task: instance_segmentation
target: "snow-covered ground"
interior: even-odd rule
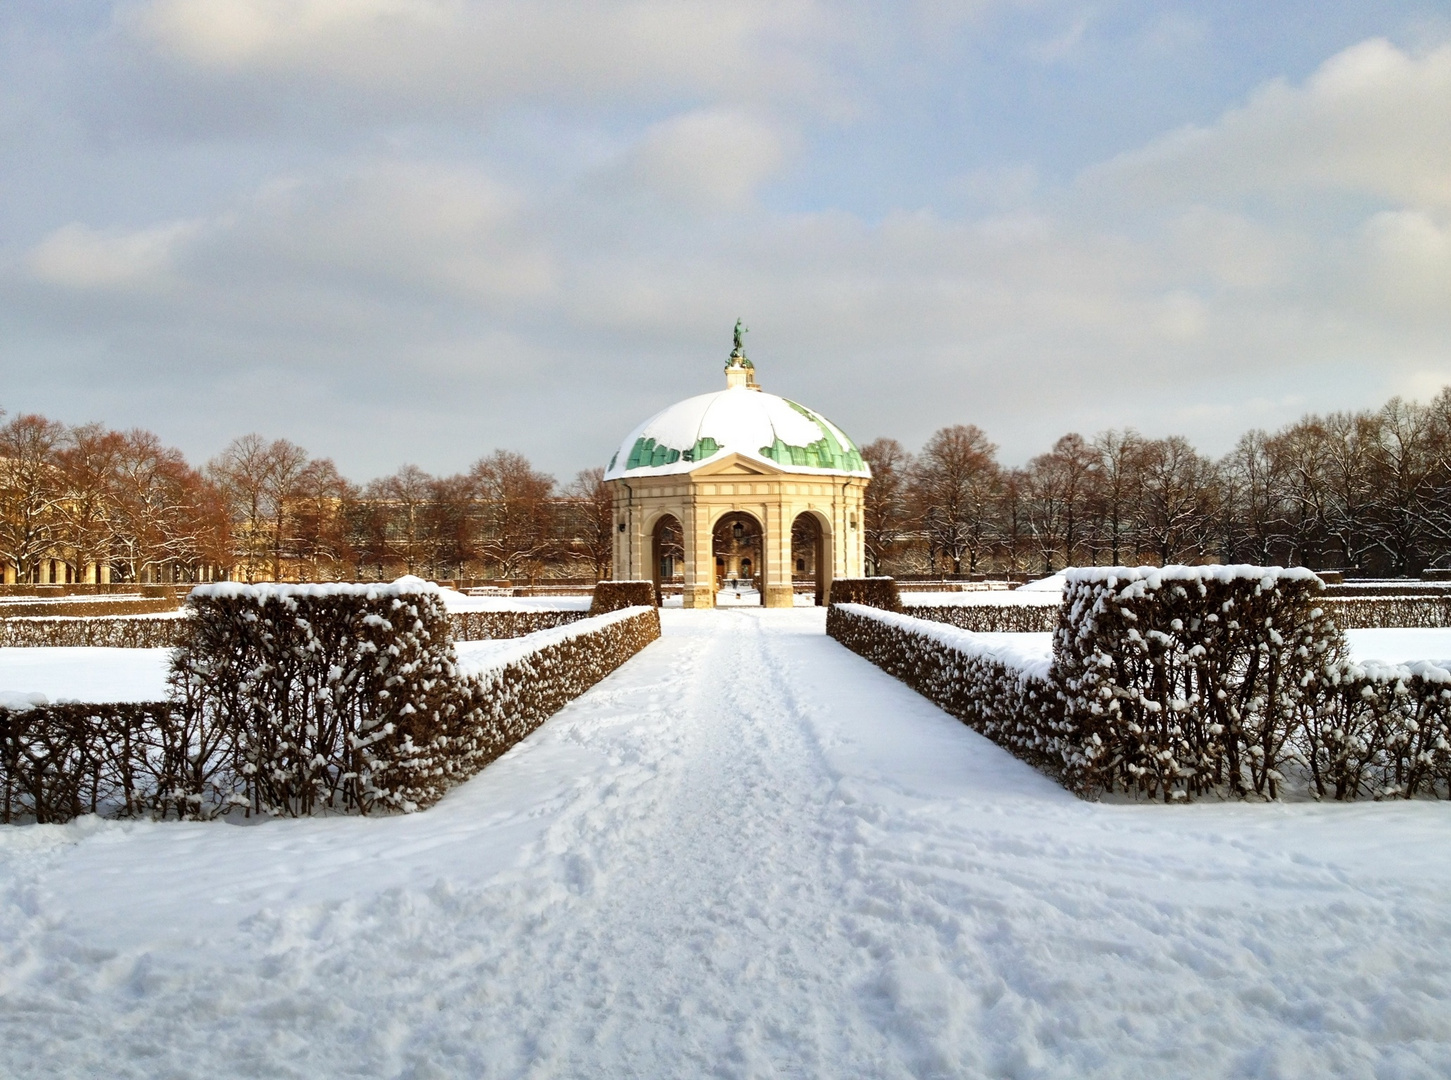
[[[143,701],[164,699],[170,650],[160,649],[64,648],[0,648],[0,694],[28,695],[39,694],[49,700],[108,701]],[[1346,632],[1353,659],[1392,663],[1451,659],[1451,629],[1367,629]],[[538,646],[545,639],[532,634],[526,638],[458,643],[457,650],[463,670],[477,671],[507,663]],[[990,634],[977,636],[1030,662],[1046,662],[1051,656],[1052,634]],[[804,593],[797,597],[797,607],[811,607],[812,597]],[[540,633],[569,635],[570,627]]]
[[[1346,632],[1346,639],[1354,659],[1358,661],[1378,660],[1388,663],[1400,664],[1420,660],[1451,660],[1451,628],[1415,629],[1383,628],[1350,630]]]
[[[50,701],[126,702],[163,700],[167,695],[166,684],[172,650],[164,648],[132,649],[93,647],[0,647],[0,694],[40,694]]]
[[[544,595],[523,597],[488,595],[470,595],[449,589],[441,589],[440,593],[447,611],[526,611],[549,610],[588,610],[593,599],[590,593],[574,595]]]
[[[406,818],[275,821],[256,826],[96,822],[0,829],[0,1075],[19,1077],[1005,1076],[1030,1077],[1446,1077],[1451,1060],[1451,804],[1109,806],[1081,803],[822,634],[822,611],[665,611],[666,635],[433,810]]]

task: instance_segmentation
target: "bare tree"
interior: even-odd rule
[[[373,482],[368,487],[369,496],[385,505],[389,523],[387,533],[387,554],[402,564],[405,573],[412,574],[418,569],[423,555],[424,513],[430,498],[432,477],[415,465],[405,465],[392,475]]]
[[[538,471],[520,454],[499,450],[475,463],[469,474],[479,506],[480,525],[479,548],[482,557],[497,568],[500,575],[507,578],[536,573],[556,547],[554,530],[555,508],[553,497],[555,482],[552,477]]]
[[[589,563],[596,580],[605,580],[612,575],[615,528],[612,492],[604,479],[605,469],[597,467],[580,471],[565,491],[566,503],[571,510],[572,526],[569,531],[569,551],[572,556]]]
[[[1430,412],[1426,407],[1396,397],[1378,411],[1377,437],[1371,448],[1373,475],[1370,536],[1394,574],[1418,573],[1427,563],[1426,542],[1431,531],[1428,510],[1434,503],[1435,455],[1430,447],[1433,428]]]
[[[872,479],[865,492],[863,511],[863,527],[865,552],[869,574],[881,574],[912,525],[911,502],[909,496],[909,487],[913,466],[913,458],[896,439],[878,438],[862,447],[860,453],[872,472]]]
[[[1002,471],[996,459],[996,447],[977,426],[959,425],[940,429],[928,441],[917,458],[912,481],[915,502],[932,551],[948,559],[953,574],[962,574],[965,559],[969,571],[976,571],[979,562],[991,543],[995,499],[1001,487]]]
[[[158,578],[164,565],[174,557],[173,535],[179,523],[178,508],[191,482],[191,470],[178,450],[164,446],[154,433],[134,428],[123,435],[117,454],[114,530],[118,553],[124,562],[126,579],[139,582]]]
[[[1212,526],[1218,495],[1216,472],[1212,463],[1199,455],[1184,438],[1173,436],[1145,443],[1140,504],[1140,514],[1146,547],[1154,552],[1161,564],[1197,558],[1204,553],[1206,537]]]
[[[1055,556],[1061,553],[1063,566],[1071,565],[1082,554],[1087,535],[1099,456],[1079,434],[1069,434],[1059,439],[1051,451],[1032,460],[1025,474],[1030,529],[1045,573],[1053,573]]]
[[[1097,522],[1098,545],[1107,549],[1111,566],[1138,559],[1138,543],[1135,533],[1138,515],[1137,510],[1142,482],[1144,454],[1144,440],[1130,429],[1122,431],[1104,431],[1094,439],[1093,448],[1097,456],[1094,496],[1092,511]]]
[[[124,442],[123,436],[98,424],[89,424],[69,431],[58,459],[65,496],[59,503],[59,524],[58,541],[68,560],[76,568],[78,581],[91,568],[100,582],[102,566],[109,561],[114,545],[119,462]]]
[[[16,567],[16,581],[36,582],[40,576],[40,560],[54,549],[60,532],[64,491],[59,454],[65,433],[62,425],[35,414],[23,414],[0,428],[0,557]]]
[[[284,439],[268,442],[255,433],[233,440],[208,466],[208,474],[218,485],[226,497],[241,550],[243,571],[248,581],[255,580],[260,572],[267,572],[275,580],[281,578],[289,510],[301,488],[308,463],[307,454],[302,448]]]
[[[309,462],[295,484],[290,504],[288,545],[294,552],[308,576],[316,580],[336,579],[342,575],[343,567],[355,557],[349,545],[348,513],[359,494],[357,487],[340,475],[332,459],[316,459]]]

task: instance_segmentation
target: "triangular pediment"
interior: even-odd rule
[[[690,472],[692,477],[743,476],[770,476],[779,475],[782,470],[768,463],[758,460],[744,457],[738,453],[732,453],[724,456],[717,460],[709,460]]]

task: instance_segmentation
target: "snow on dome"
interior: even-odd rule
[[[870,476],[870,472],[853,442],[830,421],[794,402],[744,385],[696,396],[670,406],[639,425],[621,444],[606,472],[606,480],[635,475],[658,475],[689,472],[701,463],[734,453],[795,472],[844,475]]]

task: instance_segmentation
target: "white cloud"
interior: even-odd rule
[[[196,224],[187,222],[172,222],[134,231],[93,229],[80,223],[72,223],[50,232],[28,254],[24,264],[31,276],[44,283],[82,290],[153,290],[164,285],[170,276],[178,248],[196,234]]]
[[[675,117],[649,129],[631,153],[626,172],[639,186],[691,207],[708,210],[745,207],[758,187],[780,168],[785,156],[784,140],[775,126],[736,110],[702,110]]]
[[[195,73],[224,78],[301,84],[313,91],[403,107],[409,103],[446,102],[481,106],[512,98],[543,96],[589,101],[601,94],[703,88],[746,99],[789,87],[800,91],[821,75],[799,47],[803,38],[826,31],[812,0],[751,0],[739,4],[704,0],[606,0],[585,4],[561,0],[149,0],[122,9],[117,20],[124,33],[159,57]]]
[[[1286,193],[1329,191],[1363,194],[1409,205],[1451,206],[1451,46],[1443,46],[1417,58],[1384,40],[1376,39],[1357,44],[1328,59],[1301,87],[1277,80],[1259,89],[1244,106],[1227,112],[1210,127],[1188,127],[1084,173],[1086,185],[1174,198],[1211,198],[1255,192]]]
[[[1421,310],[1444,317],[1451,311],[1451,225],[1422,211],[1402,210],[1377,213],[1365,224],[1364,237],[1369,257],[1368,268],[1372,284],[1388,306],[1395,310]]]

